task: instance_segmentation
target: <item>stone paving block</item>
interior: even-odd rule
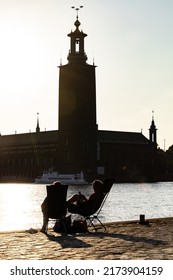
[[[23,232],[14,232],[0,233],[1,242],[0,243],[0,260],[16,260],[14,259],[22,260],[54,260],[58,259],[71,260],[100,259],[117,260],[144,259],[142,260],[159,259],[173,259],[173,218],[166,218],[162,219],[155,219],[151,220],[149,226],[139,225],[137,221],[121,222],[110,223],[106,225],[108,231],[104,232],[99,229],[98,232],[94,232],[78,234],[62,235],[55,233],[51,230],[49,230],[47,236],[38,231],[32,234],[27,231]]]

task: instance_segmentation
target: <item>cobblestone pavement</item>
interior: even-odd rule
[[[149,225],[141,225],[134,221],[124,222],[118,222],[107,224],[107,231],[105,232],[100,229],[96,232],[93,232],[77,234],[61,235],[49,230],[47,235],[44,234],[38,231],[34,231],[34,233],[24,232],[12,232],[0,233],[0,260],[42,260],[46,259],[53,260],[57,259],[66,260],[81,260],[94,259],[101,260],[105,259],[110,260],[116,260],[143,259],[141,260],[159,259],[163,260],[166,259],[173,260],[173,218],[151,219]]]

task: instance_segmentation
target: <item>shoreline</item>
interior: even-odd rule
[[[113,221],[107,222],[102,223],[106,226],[111,226],[112,224],[116,225],[117,224],[131,224],[135,223],[133,224],[139,223],[139,220],[122,220],[117,221]],[[6,230],[0,231],[0,234],[17,233],[21,233],[28,232],[30,229],[37,230],[39,233],[40,229],[41,228],[34,228],[30,227],[32,228],[28,229]],[[150,222],[151,223],[152,223],[158,220],[166,220],[173,219],[173,217],[160,217],[158,218],[150,218],[146,220]],[[49,231],[52,231],[52,229],[50,226]]]
[[[144,260],[173,260],[173,217],[166,217],[162,218],[149,219],[149,225],[141,225],[137,220],[112,222],[105,223],[107,230],[107,232],[100,228],[99,227],[97,232],[91,231],[88,233],[84,233],[63,235],[56,233],[51,229],[48,230],[48,234],[46,235],[38,231],[31,233],[27,230],[0,232],[1,241],[0,248],[0,259],[3,260],[104,260],[131,260],[135,259]]]
[[[120,220],[118,221],[106,222],[102,223],[106,226],[109,226],[113,224],[115,225],[118,224],[131,224],[135,223],[133,224],[139,223],[139,220]],[[28,232],[30,229],[37,230],[39,233],[40,229],[41,228],[32,228],[28,229],[24,229],[12,230],[8,230],[0,231],[0,234],[17,233],[21,233]],[[173,217],[160,217],[158,218],[150,218],[146,220],[150,222],[151,223],[152,223],[158,220],[166,220],[173,219]],[[51,227],[49,228],[50,232],[52,230]]]

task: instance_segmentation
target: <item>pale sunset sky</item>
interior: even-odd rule
[[[20,133],[34,132],[36,128],[37,112],[39,112],[40,126],[41,131],[58,130],[58,100],[59,70],[57,66],[61,63],[66,65],[70,42],[67,34],[74,30],[74,23],[77,15],[71,6],[85,6],[79,13],[79,19],[81,23],[81,29],[88,34],[85,40],[85,51],[88,57],[88,63],[97,65],[96,72],[97,104],[97,121],[99,129],[107,130],[141,132],[148,138],[153,109],[155,122],[158,129],[158,147],[168,149],[173,143],[173,0],[167,0],[55,0],[0,0],[0,128],[0,133],[4,135]]]

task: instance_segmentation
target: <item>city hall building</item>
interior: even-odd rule
[[[85,46],[84,42],[87,35],[80,30],[80,23],[77,16],[75,23],[75,30],[68,34],[70,41],[70,50],[68,56],[68,64],[59,66],[59,129],[51,131],[40,131],[39,122],[39,117],[37,117],[36,131],[22,134],[6,135],[0,135],[0,180],[14,180],[33,181],[36,176],[42,175],[43,171],[52,168],[60,173],[64,173],[68,174],[84,172],[86,179],[91,180],[95,178],[114,177],[116,182],[148,181],[154,179],[156,165],[157,143],[156,135],[157,131],[153,118],[149,131],[149,140],[142,133],[98,130],[98,126],[96,120],[96,82],[95,73],[96,67],[87,63],[87,56],[85,52]]]

